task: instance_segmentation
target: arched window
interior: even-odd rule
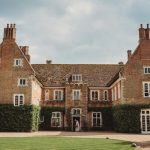
[[[103,100],[107,101],[108,99],[108,90],[104,90],[103,95]]]

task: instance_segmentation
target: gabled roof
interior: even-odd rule
[[[32,64],[32,66],[35,71],[37,79],[44,85],[42,86],[50,87],[63,86],[66,84],[66,80],[67,78],[69,82],[72,74],[82,74],[82,77],[83,83],[87,84],[88,86],[97,87],[103,87],[108,86],[108,83],[113,79],[123,66],[123,65],[104,64]]]

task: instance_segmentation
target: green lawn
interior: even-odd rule
[[[26,138],[0,138],[0,150],[133,150],[130,143],[128,142],[121,141],[117,140],[103,139],[99,139],[81,138],[76,138],[58,137],[28,137]]]

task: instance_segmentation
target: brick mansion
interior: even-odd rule
[[[16,108],[26,105],[35,105],[46,109],[51,108],[51,111],[45,111],[41,110],[39,123],[42,129],[44,125],[46,130],[68,130],[75,131],[75,121],[78,121],[80,130],[113,130],[113,125],[117,125],[111,118],[117,116],[112,114],[114,107],[126,105],[127,106],[136,106],[140,107],[140,110],[135,117],[130,118],[132,114],[126,113],[127,117],[133,121],[138,119],[137,126],[139,125],[139,132],[144,133],[150,133],[150,33],[149,24],[145,29],[142,24],[139,29],[139,41],[138,45],[134,51],[128,50],[127,53],[128,59],[126,63],[110,64],[54,64],[48,59],[45,64],[31,64],[30,62],[29,47],[17,45],[16,40],[16,28],[15,24],[7,24],[7,26],[4,30],[3,39],[0,45],[0,105],[5,105],[10,104]],[[111,111],[106,111],[107,107]]]

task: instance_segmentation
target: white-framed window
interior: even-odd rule
[[[73,74],[72,77],[72,81],[74,81],[78,82],[82,81],[82,75],[80,74]]]
[[[23,60],[21,59],[14,59],[14,66],[23,66]]]
[[[45,99],[46,101],[49,100],[49,90],[47,88],[45,91]]]
[[[121,97],[121,87],[119,82],[118,84],[118,99],[122,98]]]
[[[114,90],[114,100],[117,100],[117,89],[115,85]]]
[[[100,100],[100,95],[99,90],[90,90],[90,100]]]
[[[72,110],[71,114],[75,116],[80,116],[81,114],[81,109],[79,108],[72,108]]]
[[[63,91],[61,90],[54,90],[54,100],[63,100]]]
[[[24,94],[14,94],[14,106],[19,106],[24,105]]]
[[[150,74],[150,66],[145,66],[144,69],[144,74]]]
[[[52,112],[51,123],[51,127],[61,127],[61,112]]]
[[[102,116],[101,112],[92,112],[92,127],[102,127]]]
[[[112,95],[112,101],[114,101],[114,91],[113,87],[111,91]]]
[[[80,100],[80,90],[73,90],[72,93],[72,99],[75,100]]]
[[[27,79],[25,78],[19,78],[18,81],[18,86],[27,86]]]
[[[103,93],[103,100],[107,101],[108,99],[108,90],[104,90]]]
[[[39,121],[41,123],[45,122],[44,121],[44,116],[40,116]]]
[[[143,96],[146,97],[150,97],[150,82],[143,82]]]

